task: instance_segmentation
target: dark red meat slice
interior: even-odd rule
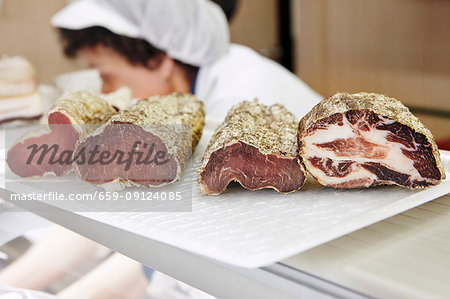
[[[176,93],[166,96],[157,96],[146,99],[128,107],[115,115],[104,125],[82,138],[77,146],[74,156],[76,160],[74,164],[75,170],[80,179],[108,190],[119,190],[125,187],[137,186],[141,187],[160,186],[174,182],[179,179],[201,136],[204,123],[204,111],[202,102],[191,94]],[[87,154],[97,148],[99,153],[86,163],[79,159],[81,153]],[[101,155],[105,155],[100,160]]]
[[[82,180],[97,185],[103,185],[114,181],[123,182],[127,185],[136,185],[146,187],[153,186],[157,186],[169,183],[175,180],[177,176],[177,163],[173,156],[170,155],[163,141],[158,137],[151,133],[146,131],[139,125],[128,123],[113,123],[104,127],[101,133],[90,136],[86,138],[78,145],[74,154],[77,174]],[[132,154],[130,159],[129,154],[134,147],[136,153],[140,152],[142,154]],[[99,152],[94,155],[89,155],[94,152]],[[108,153],[101,158],[102,153]],[[127,169],[128,160],[130,164]],[[138,142],[137,146],[134,145]]]
[[[199,179],[201,188],[207,188],[207,193],[214,195],[222,193],[231,181],[237,181],[244,187],[251,190],[255,190],[265,188],[272,188],[280,192],[291,192],[297,190],[303,185],[305,178],[303,170],[296,158],[288,158],[273,154],[264,155],[256,148],[242,142],[236,142],[220,149],[212,154],[207,165],[200,175]]]
[[[297,131],[297,121],[294,115],[287,110],[283,105],[277,104],[266,106],[255,100],[241,102],[231,108],[222,124],[218,126],[205,151],[198,181],[200,189],[204,194],[215,195],[222,193],[231,181],[237,181],[246,189],[255,190],[265,188],[271,188],[284,193],[296,191],[303,186],[305,179],[305,170],[298,158],[298,143],[296,139]]]

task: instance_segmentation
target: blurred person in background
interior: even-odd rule
[[[275,62],[242,45],[230,44],[227,19],[220,7],[208,0],[144,0],[134,1],[112,0],[81,0],[73,3],[53,17],[52,24],[60,30],[65,53],[70,57],[80,56],[91,67],[98,70],[103,81],[103,93],[111,92],[125,85],[131,89],[135,98],[145,98],[155,95],[165,95],[175,92],[191,92],[205,103],[207,117],[213,117],[221,121],[230,107],[239,102],[258,98],[264,104],[283,103],[299,117],[307,113],[318,101],[321,97],[297,77]],[[225,6],[227,1],[219,1]]]
[[[125,86],[130,88],[135,98],[145,98],[156,95],[165,95],[175,92],[190,92],[204,102],[206,110],[206,126],[216,127],[223,119],[230,108],[241,101],[257,98],[264,104],[282,103],[300,119],[322,98],[293,74],[278,64],[264,57],[247,47],[230,43],[227,19],[232,17],[236,1],[217,0],[224,10],[210,0],[78,0],[71,3],[52,18],[52,25],[59,29],[66,55],[70,57],[80,56],[89,66],[98,70],[103,81],[102,92],[111,92]],[[76,234],[61,228],[57,228],[45,238],[36,244],[21,258],[0,273],[0,283],[31,289],[44,289],[98,251],[99,245]],[[112,298],[119,294],[131,298],[140,298],[153,274],[150,268],[143,269],[139,263],[115,253],[93,270],[58,294],[62,298],[99,297]]]

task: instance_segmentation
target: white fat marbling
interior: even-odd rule
[[[361,167],[357,167],[358,170],[342,178],[328,177],[319,169],[312,166],[307,159],[311,157],[329,158],[335,161],[341,161],[350,160],[362,164],[368,162],[377,162],[382,164],[397,172],[404,173],[410,175],[412,180],[419,180],[423,179],[417,170],[413,165],[414,161],[408,158],[402,153],[402,149],[408,149],[402,144],[388,141],[386,138],[390,132],[376,129],[371,127],[369,131],[361,131],[356,128],[357,124],[353,125],[344,117],[344,125],[340,126],[337,124],[330,125],[326,130],[316,130],[310,135],[303,138],[305,154],[303,158],[310,172],[319,179],[330,184],[336,184],[359,178],[367,177],[376,179],[375,175]],[[367,158],[360,156],[336,156],[336,153],[330,149],[320,148],[314,144],[331,142],[339,138],[354,138],[361,137],[370,142],[386,148],[387,152],[387,156],[381,159]],[[393,120],[385,119],[383,123],[388,124],[393,123]]]

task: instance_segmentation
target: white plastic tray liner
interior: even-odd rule
[[[437,198],[450,192],[450,180],[446,179],[439,185],[425,190],[413,191],[394,186],[386,186],[361,190],[338,190],[324,187],[310,179],[303,188],[297,192],[286,195],[270,190],[249,191],[235,185],[220,196],[208,196],[201,193],[195,184],[193,190],[193,211],[184,213],[81,213],[86,216],[174,246],[230,264],[243,267],[255,268],[271,264],[359,229]],[[211,132],[206,133],[194,155],[195,167],[199,167],[206,143]],[[442,151],[441,156],[445,169],[450,171],[450,152]],[[190,182],[180,182],[185,185]]]

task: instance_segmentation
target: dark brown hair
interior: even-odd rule
[[[125,57],[129,63],[136,65],[141,65],[152,69],[158,67],[163,57],[166,53],[162,50],[155,47],[145,40],[138,38],[132,38],[125,36],[116,34],[105,28],[97,26],[76,30],[72,30],[59,28],[60,35],[63,43],[64,52],[67,56],[72,58],[76,56],[79,50],[86,48],[92,48],[98,45],[102,45],[112,49]],[[182,66],[190,77],[196,72],[197,67],[175,60],[178,65]]]
[[[219,5],[222,9],[226,16],[228,21],[232,21],[231,20],[233,17],[236,9],[237,3],[238,5],[238,0],[213,0],[211,1]]]

